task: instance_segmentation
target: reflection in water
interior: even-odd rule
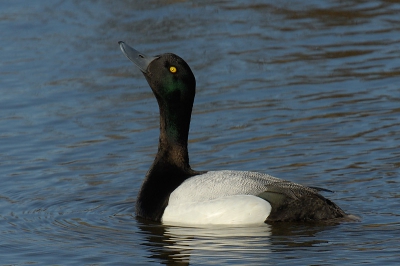
[[[150,258],[157,259],[157,262],[165,263],[167,265],[185,265],[203,263],[212,261],[215,264],[231,261],[237,264],[256,265],[268,261],[268,257],[274,252],[286,251],[296,247],[310,247],[328,242],[314,237],[321,232],[335,227],[324,224],[278,223],[280,224],[245,227],[223,227],[213,226],[200,228],[196,227],[165,226],[138,219],[138,224],[141,231],[145,236],[142,245],[151,252]]]
[[[186,264],[211,260],[215,263],[218,259],[227,260],[243,259],[244,257],[248,257],[247,264],[252,261],[256,262],[258,258],[254,258],[254,254],[265,254],[269,253],[271,229],[269,225],[249,227],[220,227],[216,226],[199,228],[195,227],[164,226],[162,225],[139,221],[139,227],[146,235],[143,245],[149,246],[152,253],[152,258],[157,258],[168,265],[172,265],[176,263]]]
[[[331,224],[323,223],[274,223],[271,228],[271,233],[274,237],[271,240],[271,251],[276,252],[288,252],[291,248],[300,247],[310,247],[317,246],[322,244],[330,242],[320,237],[316,237],[319,233],[327,231],[334,228],[335,224]]]

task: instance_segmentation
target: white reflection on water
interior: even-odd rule
[[[147,236],[143,245],[153,247],[149,249],[153,254],[153,258],[161,259],[162,262],[169,264],[182,262],[194,264],[205,262],[215,264],[238,259],[243,262],[243,258],[246,258],[246,264],[265,261],[265,254],[269,253],[271,230],[271,226],[266,224],[262,226],[242,227],[221,227],[217,226],[203,227],[185,227],[173,226],[147,225],[139,226]],[[264,254],[262,258],[257,258],[256,254]],[[238,260],[235,264],[240,264]]]
[[[230,251],[252,250],[255,251],[261,246],[265,248],[266,240],[268,240],[271,233],[270,225],[263,225],[265,226],[243,227],[210,227],[202,228],[180,227],[166,227],[165,236],[169,237],[175,244],[167,247],[174,249],[180,249],[201,250],[213,252]],[[259,242],[265,242],[261,245]]]

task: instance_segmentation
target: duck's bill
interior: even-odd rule
[[[150,63],[158,57],[147,56],[131,47],[122,41],[119,42],[119,44],[120,48],[126,57],[136,65],[143,73],[147,73],[147,68]]]

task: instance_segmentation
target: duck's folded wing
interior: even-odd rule
[[[271,205],[271,212],[266,221],[270,222],[293,221],[315,221],[328,220],[336,218],[341,218],[347,216],[342,209],[328,199],[317,193],[298,193],[293,192],[291,193],[300,195],[295,198],[291,197],[288,193],[284,192],[279,188],[270,187],[268,190],[256,195],[268,201]]]

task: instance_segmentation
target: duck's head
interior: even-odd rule
[[[170,53],[154,56],[148,56],[136,50],[120,40],[119,44],[122,51],[128,59],[134,63],[142,72],[146,78],[158,101],[163,100],[164,103],[166,99],[176,106],[177,100],[182,101],[193,101],[196,83],[195,78],[188,64],[180,57],[174,54]]]

